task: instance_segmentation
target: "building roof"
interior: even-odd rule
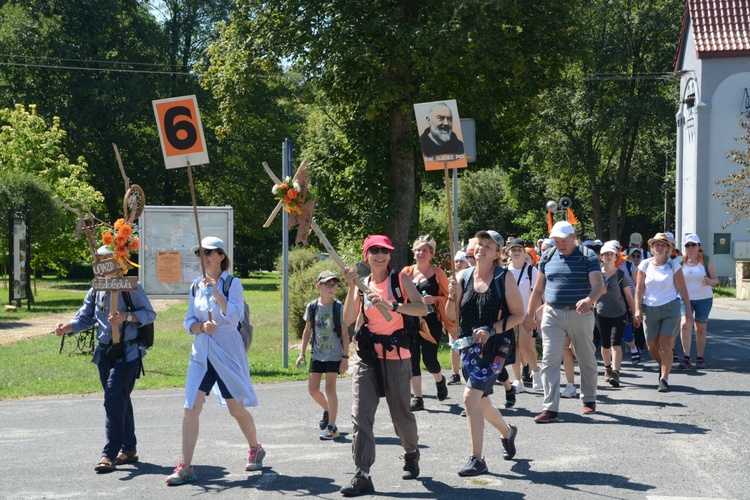
[[[750,56],[750,0],[687,0],[684,12],[679,41],[674,60],[674,69],[678,70],[683,58],[683,54],[687,41],[687,26],[691,25],[698,59],[729,57],[743,57]]]

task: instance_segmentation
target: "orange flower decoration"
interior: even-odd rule
[[[128,250],[125,246],[115,245],[115,254],[116,256],[125,257],[129,255],[129,251]]]
[[[127,224],[123,224],[119,227],[118,232],[118,236],[122,236],[126,238],[129,238],[133,233],[132,227]]]
[[[114,229],[117,230],[125,223],[124,219],[120,218],[114,224]]]
[[[131,250],[136,251],[138,250],[140,246],[140,242],[138,238],[134,238],[130,240],[128,244],[128,248]]]
[[[102,241],[104,245],[111,245],[113,242],[113,236],[111,232],[107,231],[102,236]]]

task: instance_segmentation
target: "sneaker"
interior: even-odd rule
[[[543,388],[542,381],[541,373],[541,369],[538,368],[535,372],[532,373],[532,388],[535,390],[539,390]]]
[[[319,422],[319,426],[320,430],[325,430],[327,427],[329,423],[329,411],[324,409],[322,417]]]
[[[374,492],[374,486],[370,477],[366,477],[362,471],[358,470],[349,484],[341,488],[340,492],[345,496],[358,496],[367,493]]]
[[[594,402],[584,402],[582,408],[581,413],[585,415],[588,414],[592,414],[596,412],[596,403]]]
[[[442,401],[446,399],[448,395],[448,390],[446,384],[446,378],[443,376],[440,382],[436,382],[437,394],[438,401]]]
[[[660,379],[658,387],[658,392],[669,392],[669,387],[668,383],[665,379],[661,378]]]
[[[545,410],[534,418],[535,423],[542,424],[554,422],[558,422],[558,412]]]
[[[461,383],[460,375],[456,373],[455,373],[453,374],[452,374],[448,382],[447,381],[447,385],[457,385]]]
[[[472,455],[464,466],[457,474],[462,477],[475,476],[483,474],[487,472],[488,470],[486,463],[483,459],[479,459]]]
[[[501,439],[502,449],[502,455],[505,460],[510,460],[514,457],[516,453],[515,440],[517,433],[517,427],[509,424],[510,432],[509,437]]]
[[[567,383],[567,384],[561,395],[562,398],[574,398],[576,395],[576,387],[574,383]]]
[[[705,369],[708,367],[703,358],[699,357],[698,357],[696,362],[695,364],[695,368],[698,369]]]
[[[506,397],[504,405],[505,405],[505,408],[511,408],[515,406],[516,400],[516,394],[515,389],[512,385],[510,391],[505,391]]]
[[[245,471],[256,471],[262,469],[262,463],[263,459],[266,455],[266,452],[263,448],[259,442],[258,447],[254,449],[250,448],[248,451],[248,457],[246,466]]]
[[[195,474],[192,466],[181,462],[174,470],[172,474],[166,479],[166,483],[171,486],[184,484],[185,483],[195,481],[197,480],[197,475]]]
[[[518,394],[522,393],[526,391],[523,381],[519,380],[515,380],[512,384],[516,394]]]
[[[620,385],[620,375],[619,371],[615,370],[612,370],[611,375],[609,382],[613,387],[619,387]]]
[[[689,356],[685,356],[678,366],[679,369],[684,369],[682,370],[693,368],[694,365],[692,364],[690,359]],[[697,366],[697,361],[696,364]]]
[[[462,417],[467,417],[467,413],[465,409],[460,413],[461,418]]]
[[[336,425],[329,424],[326,429],[320,435],[320,440],[333,440],[339,438],[340,434],[338,430]]]
[[[411,402],[410,407],[411,412],[424,410],[424,405],[423,398],[419,397],[414,397]]]
[[[640,349],[639,351],[637,347],[635,351],[631,351],[631,363],[635,366],[636,366],[640,363],[641,359]]]
[[[402,479],[416,479],[419,475],[420,471],[419,466],[420,453],[418,449],[411,453],[407,453],[403,456],[405,463],[403,467],[404,472],[402,475]]]

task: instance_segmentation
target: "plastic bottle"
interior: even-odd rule
[[[434,311],[434,309],[432,305],[427,304],[428,314],[433,313]],[[427,296],[427,295],[426,291],[422,291],[422,295],[423,297]]]
[[[463,349],[472,345],[473,344],[472,337],[468,336],[469,337],[461,337],[452,342],[450,347],[454,350],[459,351]]]
[[[196,304],[196,308],[201,311],[212,311],[216,303],[214,295],[214,290],[212,285],[208,285],[203,288],[201,288],[201,292],[205,300],[206,301],[198,301]]]

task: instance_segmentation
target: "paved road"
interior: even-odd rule
[[[512,461],[501,460],[499,435],[487,428],[485,450],[490,473],[470,480],[456,475],[469,453],[467,421],[459,416],[462,387],[450,386],[450,398],[442,403],[434,399],[434,390],[427,390],[426,411],[418,412],[423,471],[418,481],[401,481],[402,450],[397,443],[384,401],[376,417],[377,460],[371,472],[378,496],[425,499],[488,498],[530,499],[645,498],[750,498],[750,427],[747,423],[750,405],[750,314],[741,310],[714,309],[709,325],[709,370],[674,373],[670,379],[672,393],[657,393],[654,362],[624,367],[621,389],[599,386],[598,411],[594,416],[582,417],[578,400],[562,400],[560,423],[537,425],[531,419],[541,408],[541,394],[521,394],[516,409],[502,411],[508,420],[518,426],[517,457]],[[180,452],[181,390],[137,391],[134,396],[141,462],[107,475],[98,475],[92,470],[103,440],[103,414],[101,394],[0,402],[0,498],[197,498],[223,493],[222,498],[342,498],[337,490],[351,479],[353,471],[348,418],[339,419],[343,437],[337,442],[324,442],[317,439],[319,411],[307,394],[305,382],[257,386],[261,404],[254,412],[261,441],[268,452],[262,472],[244,473],[245,444],[232,418],[211,399],[205,408],[195,461],[199,482],[175,488],[163,484]],[[349,379],[339,379],[342,413],[347,416],[351,401]]]

